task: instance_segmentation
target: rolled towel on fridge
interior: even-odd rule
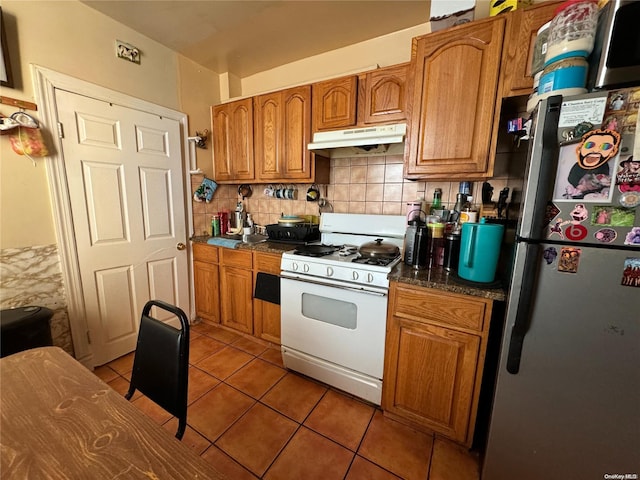
[[[279,305],[280,305],[280,277],[276,275],[260,272],[258,272],[256,278],[256,282],[254,294],[254,298],[262,300]]]

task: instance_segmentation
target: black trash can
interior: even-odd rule
[[[0,310],[0,357],[4,357],[28,349],[44,346],[49,346],[53,345],[50,325],[50,321],[53,315],[53,311],[46,307],[34,306],[28,306],[9,309]]]

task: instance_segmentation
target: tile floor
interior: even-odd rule
[[[188,426],[182,441],[232,480],[255,479],[386,480],[390,479],[423,480],[477,480],[480,476],[478,455],[444,439],[423,433],[384,417],[380,409],[301,375],[285,370],[278,349],[207,323],[200,323],[191,327]],[[95,370],[96,374],[123,395],[127,391],[134,354],[129,354]],[[139,409],[174,434],[178,421],[137,391],[132,401]]]

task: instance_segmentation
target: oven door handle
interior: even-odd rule
[[[312,284],[328,287],[333,287],[351,291],[373,295],[382,297],[387,296],[386,292],[372,290],[368,289],[352,287],[341,284],[317,281],[311,279],[294,276],[287,275],[286,272],[281,272],[281,278],[296,281]]]

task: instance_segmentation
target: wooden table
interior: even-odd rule
[[[189,448],[174,438],[173,434],[151,420],[77,361],[57,347],[43,347],[14,354],[0,359],[0,474],[3,479],[137,479],[221,479],[226,478]]]

